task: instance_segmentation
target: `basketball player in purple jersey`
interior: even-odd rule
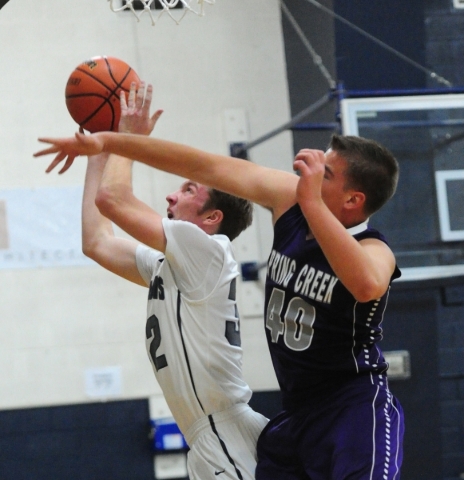
[[[382,338],[382,322],[391,281],[401,275],[383,235],[368,226],[367,220],[395,191],[398,173],[396,161],[387,151],[373,142],[354,137],[333,136],[330,150],[324,155],[317,151],[303,150],[296,156],[294,166],[301,174],[297,189],[298,203],[276,220],[273,249],[269,258],[266,288],[266,333],[275,371],[282,391],[283,410],[262,432],[258,445],[257,479],[398,479],[402,458],[403,418],[401,406],[389,391],[386,373],[388,367],[377,344]]]
[[[268,168],[239,159],[212,154],[171,142],[138,136],[104,132],[64,139],[41,139],[52,146],[37,154],[58,153],[49,170],[65,159],[64,172],[77,156],[108,152],[115,153],[247,199],[271,210],[274,227],[274,243],[268,262],[266,282],[265,329],[273,363],[282,393],[283,411],[265,427],[258,442],[258,463],[255,476],[259,480],[337,480],[398,479],[401,465],[404,424],[402,408],[388,388],[387,365],[378,344],[382,337],[382,322],[392,280],[400,276],[394,256],[382,234],[368,226],[369,217],[382,207],[395,192],[398,176],[398,165],[391,153],[376,142],[358,137],[333,135],[328,151],[304,149],[295,156],[294,167],[300,175]]]

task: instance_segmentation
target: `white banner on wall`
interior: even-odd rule
[[[50,267],[87,265],[92,265],[92,261],[83,255],[81,245],[81,210],[83,187],[73,187],[24,189],[0,190],[0,269]]]

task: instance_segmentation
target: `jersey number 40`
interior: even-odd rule
[[[316,315],[316,311],[314,307],[306,302],[301,297],[293,297],[289,302],[284,314],[283,309],[285,302],[285,291],[274,288],[269,300],[266,311],[266,328],[269,329],[272,342],[277,343],[281,334],[287,347],[295,351],[302,351],[307,349],[311,344],[314,332],[313,326]]]

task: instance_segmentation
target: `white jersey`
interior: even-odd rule
[[[136,258],[139,272],[149,287],[146,332],[146,347],[157,379],[162,389],[168,405],[180,429],[185,435],[195,422],[208,415],[227,410],[237,404],[246,404],[253,393],[241,375],[242,355],[235,287],[238,270],[229,239],[223,235],[208,235],[193,223],[177,220],[162,219],[167,242],[165,255],[140,244],[137,249]]]

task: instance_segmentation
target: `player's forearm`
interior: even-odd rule
[[[363,246],[356,240],[330,211],[322,201],[316,205],[302,206],[302,210],[307,220],[312,233],[318,242],[334,272],[343,284],[358,301],[364,302],[378,298],[384,293],[388,285],[390,277],[385,271],[376,264]]]
[[[106,153],[97,156],[89,157],[88,162],[85,180],[82,210],[82,245],[83,253],[90,258],[98,262],[98,251],[105,237],[114,235],[111,222],[100,213],[95,203],[95,199],[107,157]]]
[[[209,153],[192,147],[164,140],[137,135],[106,133],[102,134],[104,141],[104,150],[131,158],[163,171],[177,175],[249,200],[270,209],[281,213],[296,202],[296,185],[298,177],[292,173],[260,166],[248,161],[227,156]]]
[[[132,196],[132,160],[115,154],[109,154],[109,156],[102,174],[95,201],[98,208],[102,214],[113,220],[110,214],[111,211],[117,209],[120,204],[126,201],[127,195]]]
[[[219,158],[223,159],[227,158],[212,154],[184,145],[160,139],[139,135],[120,133],[117,134],[105,132],[102,137],[104,140],[104,151],[117,154],[146,164],[157,169],[171,173],[203,183],[210,176],[214,177],[214,167]]]

